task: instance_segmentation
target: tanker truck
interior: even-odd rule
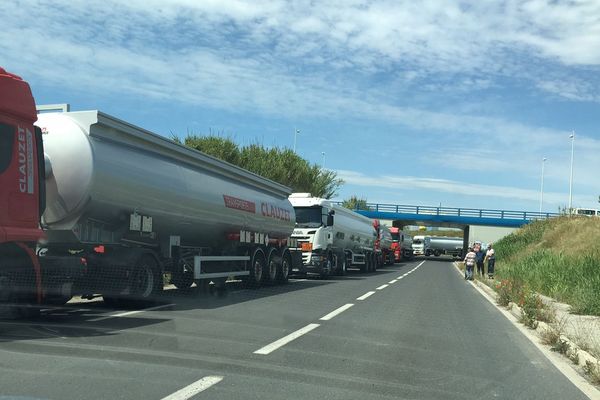
[[[430,236],[425,249],[425,255],[428,256],[434,255],[434,256],[438,257],[442,255],[450,255],[456,258],[461,258],[463,251],[463,242],[462,238],[448,237],[440,237]]]
[[[395,262],[393,249],[392,248],[393,244],[393,240],[392,235],[389,228],[381,223],[376,218],[373,222],[373,226],[375,230],[376,234],[375,249],[376,254],[377,266],[380,267],[386,265],[393,265]]]
[[[209,281],[222,286],[228,277],[239,277],[254,286],[286,282],[294,262],[301,263],[288,249],[296,245],[290,238],[295,222],[294,209],[287,198],[291,191],[284,186],[98,111],[89,111],[40,114],[34,128],[36,116],[33,99],[27,84],[17,85],[18,80],[11,77],[1,90],[0,180],[0,301],[26,300],[31,303],[63,304],[76,294],[87,298],[101,293],[107,303],[117,304],[152,300],[163,288],[163,274],[167,274],[177,288],[188,288],[195,282],[204,287]]]
[[[290,248],[291,252],[300,255],[302,259],[302,264],[294,268],[294,273],[305,274],[316,274],[324,277],[330,275],[345,275],[348,268],[358,268],[362,272],[371,272],[377,268],[375,248],[376,233],[370,219],[325,199],[314,197],[309,193],[294,193],[289,198],[295,210],[295,228],[291,237],[297,241],[297,248]]]

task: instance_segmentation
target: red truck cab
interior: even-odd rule
[[[41,267],[35,252],[37,242],[44,235],[40,225],[40,218],[45,206],[44,158],[41,131],[33,125],[37,118],[35,102],[28,84],[18,76],[10,73],[0,67],[0,303],[40,303],[42,299]]]
[[[390,227],[390,232],[392,236],[392,241],[391,250],[394,255],[395,262],[400,262],[402,259],[402,252],[403,254],[402,245],[401,230],[397,227]]]
[[[19,77],[0,68],[0,230],[0,243],[17,242],[37,242],[43,235],[39,222],[43,206],[44,181],[41,173],[44,165],[41,132],[32,125],[37,119],[35,104],[29,85]]]

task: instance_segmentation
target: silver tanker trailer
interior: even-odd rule
[[[103,293],[106,301],[149,299],[163,289],[163,273],[170,274],[172,283],[181,288],[212,282],[223,284],[228,277],[239,277],[255,285],[285,282],[295,262],[289,249],[295,222],[295,212],[287,197],[292,192],[284,186],[98,111],[40,114],[37,124],[42,130],[46,164],[46,209],[41,220],[47,237],[38,251],[42,262],[45,257],[55,263],[63,257],[76,257],[82,260],[81,267],[65,271],[55,264],[55,300],[63,303],[73,295],[90,296],[95,293]]]

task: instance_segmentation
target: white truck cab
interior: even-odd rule
[[[303,268],[296,268],[293,272],[317,274],[324,276],[336,274],[342,275],[346,273],[347,268],[355,266],[364,271],[373,271],[376,267],[374,247],[376,237],[376,233],[371,220],[350,210],[333,203],[329,200],[315,197],[308,193],[294,193],[289,198],[296,213],[296,224],[292,236],[299,245],[291,251],[302,251]]]

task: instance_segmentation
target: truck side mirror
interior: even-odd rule
[[[329,215],[328,213],[327,220],[327,226],[333,226],[334,224],[334,216],[330,213]]]

